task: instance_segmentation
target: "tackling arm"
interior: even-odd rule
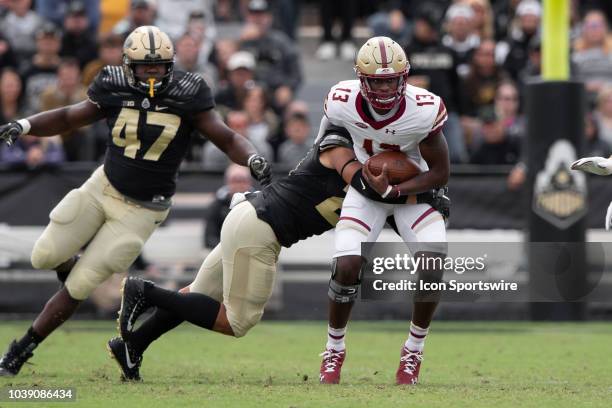
[[[245,137],[235,132],[226,125],[216,111],[211,109],[199,113],[195,116],[195,120],[194,124],[197,130],[203,134],[228,156],[232,161],[238,164],[249,167],[254,178],[264,185],[269,183],[271,178],[270,166],[265,158],[257,153],[257,151],[250,141]]]

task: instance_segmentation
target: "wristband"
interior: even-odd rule
[[[19,119],[21,120],[17,120],[17,122],[22,128],[22,134],[24,134],[24,135],[29,133],[31,129],[31,125],[29,121],[26,119]]]

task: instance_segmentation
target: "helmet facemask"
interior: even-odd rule
[[[168,36],[158,28],[154,26],[143,26],[136,29],[128,36],[124,44],[122,64],[128,83],[131,87],[152,97],[165,90],[172,80],[174,63],[174,48],[172,43]],[[137,65],[151,65],[149,64],[165,65],[166,71],[164,75],[160,78],[151,78],[145,79],[137,77],[136,70]]]
[[[398,104],[404,94],[406,86],[408,73],[407,70],[397,73],[385,73],[369,75],[361,73],[357,69],[357,75],[360,81],[360,89],[363,96],[371,105],[373,107],[379,109],[390,110]],[[387,92],[373,90],[370,81],[376,79],[397,79],[397,83],[395,89]]]

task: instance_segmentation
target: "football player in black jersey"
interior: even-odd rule
[[[32,265],[38,269],[55,269],[65,285],[50,299],[23,338],[12,343],[0,362],[0,376],[16,375],[38,345],[51,333],[72,315],[79,305],[99,285],[114,273],[126,271],[139,254],[145,242],[156,228],[167,216],[174,192],[178,168],[186,153],[192,131],[199,131],[228,155],[232,161],[249,167],[253,176],[262,184],[268,184],[270,177],[269,165],[247,139],[228,128],[214,110],[214,103],[210,88],[199,75],[174,70],[174,47],[168,36],[155,26],[143,26],[134,30],[125,40],[122,66],[105,66],[88,90],[88,100],[70,106],[45,112],[0,126],[0,140],[12,144],[20,135],[53,136],[105,118],[110,128],[105,161],[81,187],[68,193],[50,214],[50,222],[34,246],[31,257]],[[80,258],[76,254],[87,244]]]
[[[140,378],[139,370],[144,352],[151,342],[186,320],[203,328],[236,337],[241,337],[260,320],[266,303],[271,295],[276,269],[276,262],[282,246],[288,247],[299,241],[331,229],[336,225],[347,185],[362,167],[355,158],[350,136],[346,129],[331,126],[321,129],[312,149],[289,175],[270,184],[260,192],[244,195],[233,201],[231,210],[222,227],[220,244],[207,256],[192,284],[178,292],[162,289],[147,281],[131,277],[124,280],[122,303],[119,320],[120,336],[108,341],[108,348],[120,367],[125,379],[136,380]],[[157,307],[152,315],[136,330],[132,329],[139,316],[150,307]]]

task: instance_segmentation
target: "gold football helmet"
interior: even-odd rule
[[[387,37],[380,36],[371,38],[361,47],[357,54],[355,64],[355,71],[361,83],[361,92],[363,96],[374,108],[385,109],[391,109],[400,101],[404,93],[410,66],[405,53],[401,46],[391,39]],[[397,85],[391,92],[382,92],[373,90],[369,81],[373,79],[391,79],[397,77]]]
[[[168,35],[155,26],[141,26],[132,31],[126,39],[123,48],[123,69],[130,86],[140,91],[148,94],[152,97],[166,88],[172,80],[175,54],[173,45]],[[151,78],[144,82],[135,75],[134,68],[138,64],[166,64],[166,74],[159,80]]]

